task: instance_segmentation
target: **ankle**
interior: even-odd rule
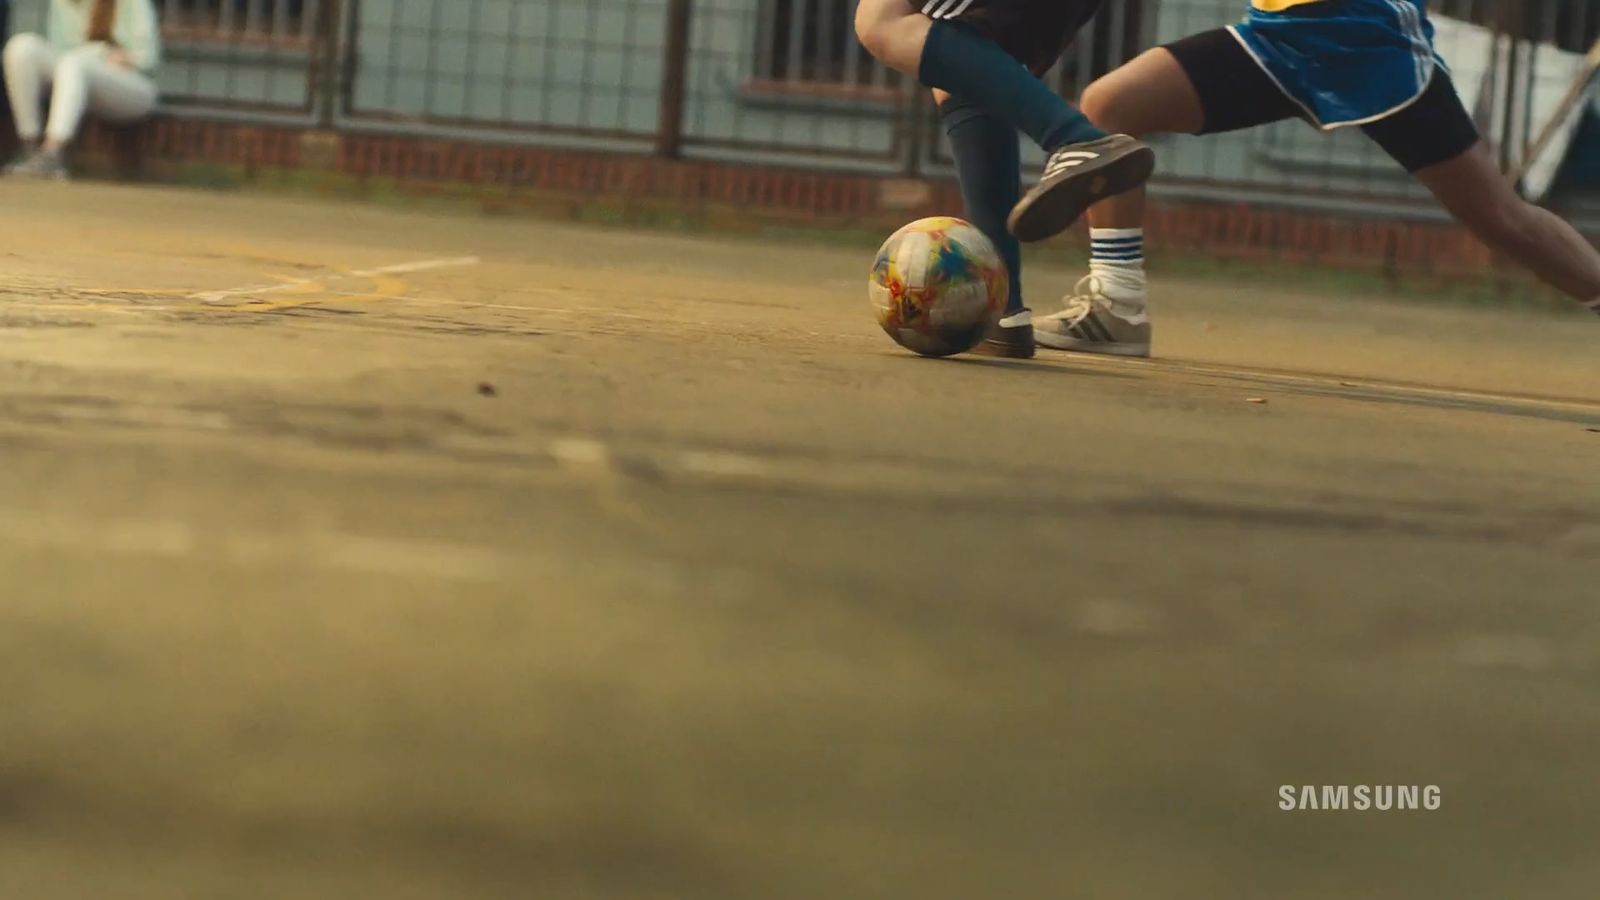
[[[1091,249],[1090,272],[1099,282],[1102,290],[1109,299],[1126,301],[1143,305],[1146,292],[1146,276],[1143,249],[1143,230],[1139,228],[1091,228]]]

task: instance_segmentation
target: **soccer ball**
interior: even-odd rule
[[[894,233],[880,248],[869,277],[868,294],[881,328],[898,343],[922,356],[939,357],[962,353],[976,346],[1003,311],[1008,293],[1008,270],[992,242],[974,225],[954,217],[933,217],[912,222]]]

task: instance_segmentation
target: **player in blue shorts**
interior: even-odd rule
[[[1077,30],[1090,20],[1103,0],[860,0],[854,25],[862,45],[880,61],[933,89],[954,155],[968,219],[994,241],[1011,270],[1011,293],[1003,319],[979,351],[1003,356],[1032,357],[1035,348],[1031,315],[1022,303],[1019,240],[1039,240],[1059,232],[1074,223],[1093,202],[1141,186],[1154,168],[1154,153],[1141,141],[1101,130],[1040,80]],[[1049,154],[1042,179],[1029,193],[1021,194],[1018,131],[1027,135]]]
[[[1498,169],[1455,90],[1448,70],[1434,49],[1425,0],[1255,0],[1243,22],[1151,50],[1091,85],[1082,99],[1085,111],[1100,127],[1140,137],[1158,133],[1218,134],[1298,117],[1323,130],[1358,126],[1426,187],[1463,224],[1488,245],[1587,306],[1600,313],[1600,253],[1569,224],[1548,211],[1524,201]],[[1099,204],[1090,211],[1092,269],[1062,312],[1037,318],[1038,344],[1060,349],[1135,356],[1148,356],[1151,338],[1143,257],[1144,190],[1135,190]]]

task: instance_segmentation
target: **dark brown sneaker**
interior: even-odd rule
[[[1017,359],[1030,359],[1036,355],[1035,334],[1030,311],[1025,309],[1020,312],[998,320],[985,337],[971,352],[979,355]]]
[[[1125,135],[1113,135],[1091,142],[1064,146],[1049,155],[1041,181],[1024,195],[1008,217],[1008,228],[1020,241],[1033,242],[1044,240],[1064,231],[1080,218],[1088,208],[1103,199],[1123,193],[1143,185],[1155,170],[1155,152],[1141,141]]]

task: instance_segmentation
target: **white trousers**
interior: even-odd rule
[[[74,138],[87,112],[114,122],[131,122],[149,115],[155,108],[158,92],[152,80],[140,72],[107,62],[103,45],[87,45],[59,54],[37,35],[24,33],[12,37],[4,46],[3,65],[6,84],[19,136],[27,141],[37,141],[43,134],[49,141],[64,145]],[[41,129],[40,110],[48,90],[50,98],[48,123]]]

